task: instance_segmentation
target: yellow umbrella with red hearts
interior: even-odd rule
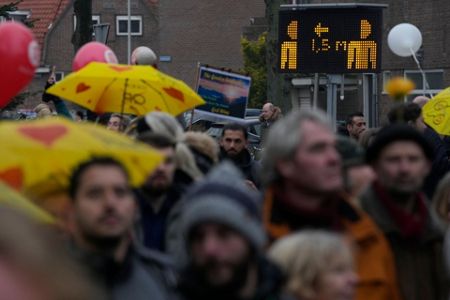
[[[40,208],[22,195],[12,189],[4,183],[0,182],[0,204],[6,206],[11,207],[19,211],[33,219],[44,223],[51,224],[55,222],[55,219],[49,214],[45,211]]]
[[[137,115],[144,115],[152,111],[164,111],[174,116],[206,103],[199,95],[183,82],[167,75],[150,66],[140,66],[118,65],[93,62],[82,69],[69,75],[53,86],[47,89],[47,93],[52,94],[75,103],[97,113],[121,113]]]
[[[139,186],[162,160],[162,156],[147,145],[135,141],[121,134],[107,130],[97,125],[89,123],[77,123],[64,119],[51,118],[47,119],[17,122],[9,121],[0,122],[0,142],[2,146],[0,150],[0,180],[19,190],[32,190],[40,186],[47,189],[61,190],[67,187],[69,177],[73,170],[79,163],[94,157],[106,156],[114,158],[123,164],[129,173],[132,185]]]

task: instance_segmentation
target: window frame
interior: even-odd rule
[[[92,14],[92,21],[95,21],[98,22],[94,24],[100,24],[101,24],[101,15],[99,14]],[[77,19],[75,13],[73,16],[73,30],[75,33],[77,23]],[[93,30],[92,32],[92,36],[95,36],[95,34]],[[91,27],[92,26],[94,23],[92,23]]]
[[[142,15],[131,15],[130,18],[131,21],[139,21],[139,32],[131,32],[131,36],[142,36],[143,34],[143,19]],[[126,15],[116,15],[116,19],[115,17],[116,23],[116,36],[126,36],[128,35],[128,31],[126,32],[119,32],[119,22],[122,21],[128,21],[128,16]]]
[[[445,87],[440,88],[442,89],[427,89],[426,86],[425,81],[420,71],[418,70],[404,70],[403,75],[405,79],[410,78],[406,75],[409,74],[418,74],[421,76],[422,82],[422,89],[415,89],[410,92],[409,95],[414,95],[418,96],[421,95],[429,97],[429,94],[435,95],[443,90]],[[424,72],[426,76],[430,73],[441,73],[442,75],[443,80],[444,78],[444,70],[442,69],[430,69],[428,70],[424,70]],[[407,98],[408,97],[405,97],[405,102]]]

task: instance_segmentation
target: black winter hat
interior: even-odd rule
[[[375,138],[373,142],[368,148],[366,152],[366,161],[369,163],[373,163],[378,159],[380,154],[385,147],[390,144],[394,142],[401,141],[410,141],[415,143],[420,146],[428,160],[433,161],[433,148],[422,134],[418,131],[410,126],[402,124],[396,124],[394,125],[389,125],[381,129]]]
[[[211,171],[205,179],[197,184],[188,191],[184,198],[186,202],[182,214],[182,230],[187,242],[191,232],[195,226],[205,222],[219,223],[228,226],[243,235],[257,251],[262,251],[266,241],[266,236],[261,222],[260,195],[252,190],[244,183],[244,179],[241,173],[235,166],[228,162],[223,162]]]

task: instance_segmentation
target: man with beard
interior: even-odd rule
[[[247,148],[248,142],[248,133],[245,127],[236,123],[230,123],[224,126],[219,144],[220,146],[220,161],[227,159],[234,163],[242,172],[249,185],[258,188],[260,187],[260,179],[259,174],[260,168],[260,164],[253,159]]]
[[[366,122],[364,118],[364,115],[360,112],[356,112],[351,114],[347,117],[346,124],[346,128],[348,132],[350,137],[358,141],[360,136],[366,129]]]
[[[367,151],[366,156],[376,173],[378,179],[361,199],[361,205],[372,217],[386,236],[394,253],[396,267],[401,290],[404,300],[421,299],[425,300],[438,299],[446,299],[449,285],[446,279],[443,261],[442,244],[443,237],[431,213],[421,189],[425,178],[430,170],[433,154],[433,150],[423,135],[415,129],[406,125],[392,125],[381,130]]]
[[[180,279],[179,291],[186,300],[219,299],[246,299],[250,300],[283,299],[280,291],[283,286],[283,281],[280,271],[264,257],[263,250],[266,239],[260,219],[259,202],[258,195],[243,182],[242,174],[231,163],[222,163],[208,175],[206,179],[190,190],[184,199],[181,215],[181,232],[185,239],[180,248],[187,251],[188,257]]]
[[[143,186],[135,191],[138,200],[140,217],[137,223],[135,232],[145,247],[156,250],[162,251],[166,251],[166,246],[165,237],[168,217],[177,202],[178,202],[186,187],[179,178],[186,175],[177,169],[175,155],[175,142],[168,138],[167,136],[155,133],[147,133],[142,135],[138,136],[139,140],[151,146],[165,156],[164,160],[149,176]],[[177,174],[177,180],[174,179]]]
[[[129,182],[127,172],[121,164],[110,158],[95,158],[79,165],[72,175],[70,182],[69,193],[72,200],[70,211],[70,216],[73,242],[71,249],[74,255],[88,270],[92,280],[105,289],[110,299],[171,299],[175,296],[172,291],[176,283],[175,277],[170,268],[170,261],[161,254],[151,251],[141,249],[133,244],[131,238],[131,232],[137,208]]]

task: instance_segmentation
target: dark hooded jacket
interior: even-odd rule
[[[265,139],[269,130],[271,126],[283,116],[280,108],[276,106],[274,106],[274,110],[275,110],[272,116],[269,120],[265,120],[261,115],[259,118],[259,119],[261,123],[261,144],[264,145]]]
[[[168,222],[169,215],[183,195],[186,190],[188,185],[192,183],[192,179],[184,172],[180,170],[177,170],[174,178],[174,182],[167,192],[165,193],[162,205],[159,211],[155,211],[150,203],[147,195],[144,189],[139,189],[135,190],[135,194],[139,207],[139,217],[135,225],[135,237],[147,248],[165,252],[167,247],[165,240],[166,231],[169,226]]]
[[[444,177],[446,173],[450,171],[450,162],[448,154],[448,145],[441,139],[439,135],[433,128],[427,127],[424,132],[424,136],[432,147],[433,149],[433,159],[431,169],[429,174],[425,180],[423,189],[428,198],[428,199],[432,199],[436,188],[440,180]]]
[[[254,297],[244,300],[285,300],[294,299],[281,292],[284,284],[284,278],[280,270],[273,264],[264,258],[260,258],[257,263],[258,267],[258,282]],[[225,291],[218,291],[212,288],[209,288],[204,284],[195,271],[188,267],[182,274],[180,278],[179,289],[181,296],[184,300],[209,300],[213,299],[218,300],[243,300],[236,295],[236,291],[233,289],[228,289]]]
[[[236,167],[238,167],[243,174],[245,179],[249,180],[253,182],[257,188],[261,188],[261,183],[260,172],[261,166],[259,162],[253,159],[250,153],[246,148],[235,158],[231,158],[227,156],[225,151],[221,146],[220,151],[220,161],[227,160],[231,161]]]
[[[111,300],[143,300],[147,299],[162,300],[178,299],[176,291],[177,277],[170,259],[162,254],[148,250],[136,245],[130,246],[123,262],[119,263],[115,261],[113,257],[82,250],[73,243],[71,245],[71,251],[75,259],[79,261],[87,270],[89,275],[106,293]]]

